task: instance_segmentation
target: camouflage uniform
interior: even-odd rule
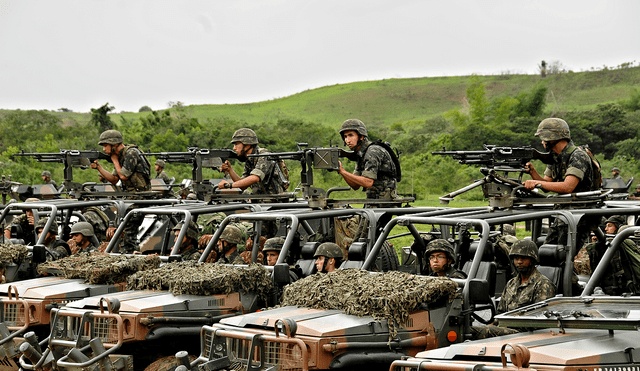
[[[170,183],[170,179],[166,172],[164,170],[160,170],[162,171],[156,174],[156,179],[162,179],[166,185]]]
[[[221,255],[217,262],[219,263],[230,264],[245,264],[245,263],[244,259],[240,256],[240,253],[236,250],[227,256]]]
[[[193,221],[190,221],[189,226],[187,230],[186,236],[188,240],[186,244],[181,244],[179,253],[181,256],[183,261],[192,260],[199,260],[203,253],[199,249],[198,242],[198,238],[199,228],[197,223]],[[174,233],[180,230],[183,226],[183,222],[179,222],[173,229]]]
[[[136,145],[127,145],[119,152],[119,160],[121,167],[121,174],[129,179],[126,181],[122,181],[125,190],[129,192],[142,191],[147,191],[151,189],[150,184],[150,165]],[[119,178],[117,171],[115,169],[112,174]]]
[[[109,227],[109,219],[107,215],[98,207],[93,206],[88,208],[81,214],[85,217],[86,221],[90,223],[94,229],[94,233],[99,241],[107,241],[106,232]]]
[[[23,239],[26,245],[31,245],[35,244],[36,240],[34,235],[35,229],[33,225],[29,224],[29,222],[26,214],[24,213],[13,218],[11,222],[7,225],[5,229],[9,229],[10,230],[12,226],[19,226],[22,231],[22,235],[18,237]]]
[[[612,176],[612,179],[623,179],[621,175],[620,174],[620,169],[616,167],[614,167],[613,169],[612,167],[612,172],[615,172],[615,175]]]
[[[444,239],[436,239],[429,242],[426,247],[425,252],[425,257],[429,260],[430,255],[434,252],[443,252],[451,262],[447,267],[444,273],[445,276],[451,278],[466,279],[467,275],[463,272],[453,267],[456,262],[456,258],[452,243]],[[437,277],[439,273],[435,272],[431,272],[429,276]]]
[[[509,311],[553,297],[556,293],[556,289],[553,283],[547,277],[543,275],[534,266],[533,271],[526,282],[522,283],[519,275],[511,279],[504,288],[497,310],[498,313],[503,313]]]
[[[277,162],[266,157],[248,157],[245,163],[242,179],[252,175],[257,175],[261,180],[251,185],[252,194],[279,194],[285,192],[284,184],[277,173]],[[255,145],[253,154],[261,154],[270,152],[266,149]]]
[[[357,153],[357,161],[353,175],[363,176],[374,180],[373,185],[365,191],[368,199],[392,199],[397,198],[397,182],[395,178],[396,171],[396,167],[389,154],[383,147],[373,144],[365,136]]]
[[[449,278],[463,279],[467,279],[467,275],[463,272],[453,267],[449,266],[445,272],[445,276]],[[433,272],[428,276],[436,277],[439,275],[435,272]]]
[[[67,243],[57,238],[58,232],[58,224],[54,221],[52,224],[48,233],[51,233],[56,238],[45,246],[51,254],[46,254],[47,261],[55,260],[63,258],[69,256],[71,252]],[[39,220],[36,227],[36,230],[44,229],[44,225],[45,226],[49,218],[45,217],[40,219]]]

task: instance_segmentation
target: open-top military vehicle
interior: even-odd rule
[[[611,258],[622,242],[640,228],[632,227],[621,232],[615,237],[605,255],[591,277],[580,297],[556,297],[496,316],[498,325],[521,329],[520,333],[452,345],[448,347],[422,352],[411,358],[395,361],[390,369],[399,371],[420,370],[477,370],[482,371],[515,370],[633,370],[640,367],[640,354],[637,347],[640,342],[640,319],[637,309],[640,304],[640,298],[636,296],[610,296],[594,293],[593,289],[597,286]]]

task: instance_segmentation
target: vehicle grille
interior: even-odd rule
[[[18,302],[14,301],[10,302],[5,301],[2,308],[4,308],[2,321],[9,326],[21,326],[26,323],[25,316],[25,308],[22,302]]]
[[[304,361],[301,354],[300,346],[297,344],[268,341],[263,342],[264,354],[263,359],[258,345],[251,360],[249,358],[251,349],[251,341],[240,339],[227,338],[227,345],[231,355],[232,363],[232,368],[236,370],[247,370],[247,365],[250,360],[256,367],[263,361],[266,367],[271,367],[275,366],[275,370],[302,370],[302,364]]]
[[[94,338],[100,338],[103,344],[115,344],[118,340],[118,326],[115,318],[107,317],[94,317],[83,323],[82,322],[82,317],[76,316],[69,316],[59,315],[55,325],[55,333],[54,338],[64,340],[75,341],[79,338],[88,341]]]

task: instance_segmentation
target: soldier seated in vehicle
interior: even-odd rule
[[[445,277],[462,279],[466,279],[467,275],[454,267],[456,259],[453,247],[450,242],[444,239],[436,239],[428,243],[425,251],[425,255],[429,261],[430,271],[429,276],[440,277]]]
[[[625,239],[616,251],[608,265],[600,285],[605,294],[612,295],[620,295],[624,293],[640,293],[640,250],[636,244],[630,239]],[[616,215],[607,218],[605,226],[605,233],[609,236],[606,243],[593,242],[585,247],[588,254],[590,267],[592,272],[600,262],[603,256],[614,236],[626,227],[626,221],[624,216]]]
[[[245,264],[245,263],[238,251],[237,245],[243,243],[241,230],[237,226],[231,225],[227,225],[221,235],[217,243],[217,250],[218,258],[217,262],[229,264]]]
[[[13,220],[4,228],[4,235],[6,239],[12,239],[11,232],[13,228],[17,235],[13,238],[23,239],[25,245],[32,245],[36,242],[34,233],[35,229],[35,221],[32,209],[26,209],[23,214],[13,218]],[[24,201],[27,202],[36,202],[41,201],[37,198],[29,198]]]
[[[45,185],[46,184],[50,184],[57,189],[58,188],[57,183],[53,180],[51,178],[52,176],[50,171],[46,170],[44,170],[41,174],[42,179]]]
[[[183,238],[180,248],[178,252],[181,256],[183,261],[192,260],[199,260],[203,252],[199,251],[198,240],[199,229],[197,223],[193,221],[190,221],[186,234]],[[175,235],[174,242],[178,241],[179,234],[184,224],[183,222],[179,222],[173,229]]]
[[[519,240],[513,244],[509,255],[517,272],[517,276],[508,281],[502,293],[500,302],[497,308],[497,313],[503,313],[553,297],[556,293],[556,287],[549,279],[537,270],[536,265],[539,262],[537,245],[532,240]]]
[[[51,225],[47,233],[43,242],[44,246],[49,250],[49,254],[46,254],[47,261],[60,259],[68,256],[72,253],[67,243],[63,241],[58,238],[58,223],[54,220]],[[39,238],[40,237],[49,218],[40,218],[36,226],[36,230]]]
[[[72,254],[83,252],[93,252],[98,251],[99,246],[95,245],[91,238],[94,236],[94,232],[93,228],[91,224],[87,222],[76,222],[72,227],[70,232],[71,238],[69,242],[69,246],[71,250]]]
[[[640,183],[636,185],[635,192],[629,194],[628,199],[634,199],[632,200],[639,199],[640,199]]]
[[[314,257],[316,260],[315,264],[318,272],[321,273],[330,273],[334,271],[339,267],[342,262],[343,258],[343,254],[341,248],[337,244],[330,242],[325,242],[320,245],[315,252]]]

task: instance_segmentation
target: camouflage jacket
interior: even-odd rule
[[[76,252],[76,253],[85,252],[95,252],[99,250],[99,246],[97,246],[92,243],[91,243],[84,248]]]
[[[221,255],[217,262],[219,263],[230,264],[245,264],[245,263],[244,259],[240,256],[240,254],[237,250],[233,252],[228,256]]]
[[[100,208],[93,206],[86,209],[82,214],[85,218],[87,222],[91,224],[94,230],[94,233],[99,241],[106,241],[106,232],[109,226],[109,218]]]
[[[50,180],[45,182],[44,184],[49,184],[53,185],[56,189],[58,188],[57,183],[52,179]]]
[[[521,284],[519,275],[509,280],[502,293],[501,299],[497,308],[497,313],[503,313],[509,311],[553,297],[556,293],[556,287],[547,277],[542,274],[535,267],[528,280]]]
[[[191,260],[195,260],[195,261],[199,260],[202,254],[197,248],[197,246],[191,245],[185,250],[182,250],[180,253],[181,256],[183,261]]]
[[[565,180],[566,176],[571,175],[575,176],[580,180],[573,192],[583,192],[592,190],[592,183],[594,175],[591,158],[585,151],[577,147],[570,141],[560,154],[554,154],[555,163],[547,165],[544,175],[552,178],[554,182],[561,182]]]
[[[137,146],[131,145],[125,145],[125,147],[119,154],[119,159],[121,167],[121,174],[129,179],[122,182],[126,191],[130,192],[139,191],[146,191],[150,190],[150,165]],[[117,172],[115,169],[112,175],[118,176]]]
[[[358,158],[354,172],[354,175],[363,176],[374,180],[373,185],[369,188],[364,190],[368,199],[392,199],[397,197],[396,191],[397,187],[397,183],[395,178],[396,170],[395,164],[388,153],[383,147],[373,144],[365,137],[357,153]]]
[[[252,175],[257,175],[261,180],[251,185],[252,194],[279,194],[284,192],[284,185],[278,174],[278,166],[277,162],[266,157],[248,157],[245,163],[242,179]],[[256,145],[253,154],[259,154],[268,153],[269,151]]]
[[[35,244],[36,240],[34,232],[34,226],[29,223],[26,213],[23,213],[13,218],[12,221],[4,228],[10,230],[12,226],[18,226],[22,229],[22,234],[17,237],[23,239],[26,245],[31,245]]]
[[[166,172],[165,171],[161,171],[161,172],[156,174],[156,179],[162,179],[166,185],[170,183],[170,179]]]
[[[467,275],[463,272],[453,267],[449,266],[445,273],[445,276],[449,278],[463,279],[467,279]],[[439,275],[435,272],[433,272],[428,276],[436,277]]]
[[[636,280],[640,285],[640,250],[636,244],[630,239],[625,239],[613,255],[608,265],[603,278],[599,285],[607,295],[620,295],[626,292],[637,292],[640,287],[636,288]],[[584,247],[588,254],[591,271],[593,272],[601,260],[609,245],[605,244],[590,243]]]
[[[59,239],[56,239],[47,247],[52,254],[47,254],[46,257],[47,261],[55,260],[60,259],[66,257],[70,255],[70,251],[67,243]]]

